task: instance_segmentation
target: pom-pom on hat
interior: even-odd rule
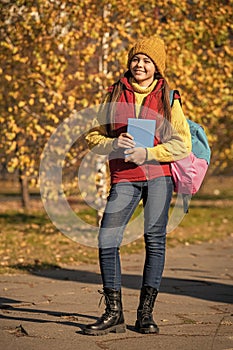
[[[154,63],[161,74],[163,77],[165,68],[166,54],[164,45],[164,41],[161,38],[157,36],[153,36],[153,37],[143,39],[135,43],[135,44],[130,50],[128,54],[128,61],[127,66],[129,70],[131,60],[135,55],[140,53],[146,55],[151,58]]]

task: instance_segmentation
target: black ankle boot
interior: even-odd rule
[[[102,293],[105,297],[105,302],[106,306],[104,314],[93,324],[87,325],[83,330],[84,334],[91,335],[102,335],[106,334],[110,332],[120,333],[124,333],[126,330],[122,308],[121,291],[115,291],[111,289],[105,288]]]
[[[156,297],[157,297],[158,292],[155,288],[149,287],[142,287],[140,297],[140,301],[139,306],[137,312],[137,319],[135,325],[136,330],[142,333],[159,333],[159,329],[155,322],[154,323],[152,312],[153,314],[153,309]]]

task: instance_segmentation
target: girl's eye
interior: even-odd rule
[[[136,63],[140,61],[140,59],[136,57],[132,59],[132,62]],[[147,59],[146,59],[142,61],[146,64],[148,64],[152,63],[152,61]]]

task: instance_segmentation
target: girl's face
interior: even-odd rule
[[[156,70],[155,66],[153,62],[149,57],[144,54],[136,54],[132,59],[130,65],[130,69],[131,73],[136,81],[141,86],[147,87],[148,86],[152,83],[154,79],[154,75],[156,71]]]

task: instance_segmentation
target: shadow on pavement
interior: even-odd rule
[[[210,276],[208,276],[208,280],[180,278],[163,277],[160,289],[160,293],[164,293],[189,296],[195,298],[226,303],[233,303],[233,286],[216,282],[210,281]],[[101,284],[101,278],[99,274],[89,271],[65,269],[57,269],[55,270],[44,271],[41,273],[36,273],[36,275],[54,279],[63,280],[76,281],[81,283],[94,284]],[[142,276],[133,274],[126,274],[122,273],[122,286],[131,289],[140,289]]]
[[[37,309],[30,307],[22,307],[25,303],[21,301],[12,299],[4,298],[0,297],[0,309],[2,312],[0,316],[0,319],[14,320],[27,322],[46,323],[54,323],[82,328],[83,324],[78,322],[80,317],[87,318],[93,320],[89,322],[93,322],[98,318],[93,316],[84,314],[76,313],[72,313],[53,311],[49,310]],[[45,315],[51,317],[51,319],[45,318],[47,319],[36,318],[32,317],[34,313],[36,315]],[[27,317],[24,317],[24,313],[27,314]],[[55,321],[52,317],[56,317]],[[28,317],[29,313],[31,317]],[[32,306],[33,304],[28,303]]]
[[[229,284],[225,284],[212,281],[210,275],[203,280],[199,279],[176,278],[170,277],[163,277],[160,289],[160,293],[163,293],[179,295],[183,295],[195,298],[212,301],[226,303],[233,303],[233,286]],[[94,272],[75,269],[56,268],[48,270],[32,272],[35,276],[49,278],[57,280],[71,281],[89,284],[95,284],[100,285],[102,284],[100,274]],[[141,286],[141,282],[142,276],[133,274],[126,274],[122,273],[122,286],[131,289],[139,290]],[[196,272],[193,269],[192,272]]]
[[[6,298],[0,298],[0,306],[1,312],[0,319],[23,321],[39,323],[55,323],[79,328],[76,333],[82,333],[83,324],[80,322],[79,318],[87,318],[92,322],[97,318],[87,314],[61,312],[34,308],[33,303],[29,303],[28,308],[23,301]],[[164,277],[162,281],[160,292],[164,293],[187,296],[200,299],[224,303],[232,303],[233,287],[231,285],[197,279],[176,278]],[[89,271],[66,269],[55,269],[33,273],[38,277],[42,277],[66,281],[70,281],[89,284],[101,285],[101,279],[99,274]],[[140,289],[141,277],[142,276],[130,274],[122,274],[122,286],[127,288],[136,290]]]

